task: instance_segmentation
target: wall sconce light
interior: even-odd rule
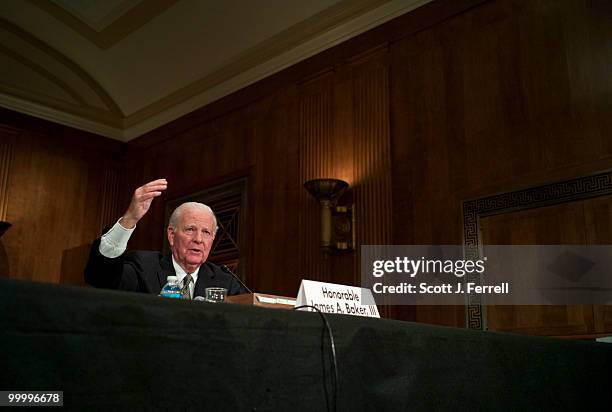
[[[349,186],[347,182],[337,179],[326,178],[324,179],[316,179],[310,180],[304,183],[306,190],[320,202],[321,208],[321,246],[326,252],[335,251],[348,251],[353,250],[355,245],[354,232],[354,223],[353,204],[339,206],[337,202],[340,197]]]

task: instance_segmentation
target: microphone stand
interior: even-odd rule
[[[239,277],[235,274],[225,265],[221,265],[220,268],[225,272],[229,274],[235,279],[236,279],[241,286],[249,292],[247,293],[254,293]]]

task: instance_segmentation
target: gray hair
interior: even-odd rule
[[[212,216],[214,225],[213,232],[216,233],[218,229],[217,221],[216,217],[214,213],[210,207],[202,203],[196,202],[187,202],[178,206],[172,213],[169,219],[168,226],[172,228],[172,229],[176,229],[178,225],[182,215],[184,211],[189,210],[196,210],[204,212],[209,214]]]

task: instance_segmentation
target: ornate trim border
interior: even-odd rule
[[[612,194],[612,170],[572,179],[514,191],[463,201],[462,206],[463,230],[463,243],[465,250],[466,258],[478,258],[481,252],[480,219],[482,217],[541,207]],[[466,307],[466,324],[469,329],[487,330],[486,309],[481,296],[475,295],[469,295]],[[467,281],[481,283],[481,278],[472,276]]]

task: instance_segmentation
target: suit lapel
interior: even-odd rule
[[[209,266],[204,263],[200,267],[199,269],[197,283],[196,281],[194,292],[194,296],[205,296],[205,290],[211,283],[211,279],[213,279],[215,275],[213,271],[209,267]]]
[[[167,277],[176,275],[172,261],[171,255],[167,255],[162,258],[160,262],[160,270],[158,273],[158,277],[160,284],[160,290],[167,282]]]

